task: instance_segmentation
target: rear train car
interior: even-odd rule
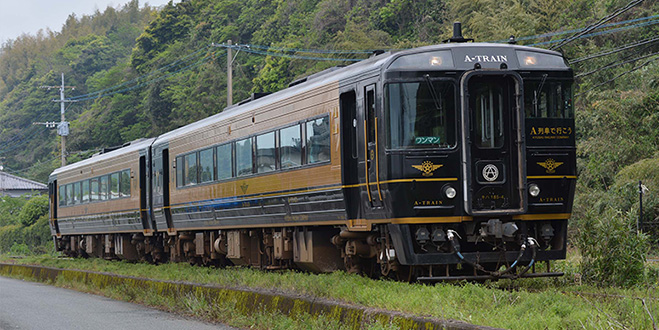
[[[330,69],[291,83],[290,88],[268,95],[258,94],[211,117],[148,140],[56,170],[51,176],[51,222],[58,249],[75,255],[86,254],[109,258],[184,261],[201,264],[229,264],[250,265],[267,269],[296,268],[320,272],[340,270],[424,281],[561,275],[551,271],[549,261],[565,258],[567,222],[571,212],[576,178],[575,134],[572,95],[573,72],[558,52],[506,44],[461,43],[461,37],[454,37],[451,43],[377,55],[351,66]],[[99,198],[85,197],[85,181],[91,187],[98,180]],[[124,173],[130,173],[130,197],[122,193]],[[543,270],[533,267],[539,261],[546,261]]]

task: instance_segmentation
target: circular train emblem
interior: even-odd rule
[[[483,169],[482,174],[485,180],[489,182],[495,181],[498,177],[499,175],[499,171],[498,169],[495,165],[491,164],[487,164]]]

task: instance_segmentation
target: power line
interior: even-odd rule
[[[659,40],[659,37],[651,39],[648,39],[638,42],[631,44],[626,45],[612,50],[606,51],[591,55],[580,58],[570,61],[569,60],[570,64],[575,64],[584,61],[604,56],[612,54],[632,48],[654,42]]]
[[[573,33],[580,32],[586,28],[580,28],[576,29],[561,31],[550,32],[542,34],[516,38],[517,41],[529,40],[542,38]],[[639,18],[607,24],[601,26],[601,28],[605,28],[637,22],[641,21],[654,19],[659,18],[659,14],[651,16]],[[490,42],[497,43],[501,43],[508,42],[510,39],[502,39]],[[564,38],[560,40],[565,40]]]
[[[281,47],[264,46],[249,44],[235,44],[232,48],[237,49],[240,47],[246,47],[254,49],[269,50],[273,50],[287,52],[306,53],[329,54],[372,54],[374,50],[332,50],[310,49],[287,48]]]
[[[632,59],[614,63],[588,72],[579,74],[574,77],[576,78],[580,78],[597,72],[609,69],[633,62],[650,57],[655,55],[659,55],[659,52],[654,52],[656,53],[649,54]]]
[[[98,94],[96,95],[78,99],[78,101],[92,100],[107,96],[110,96],[115,94],[127,92],[144,86],[150,84],[163,80],[172,76],[180,72],[185,71],[192,68],[197,66],[205,62],[209,59],[214,57],[207,55],[203,57],[195,62],[175,71],[168,73],[164,75],[141,83],[136,85],[119,90],[103,94]],[[213,56],[216,58],[226,54],[221,54]]]
[[[652,25],[659,24],[659,20],[653,20],[653,21],[641,23],[629,26],[622,27],[598,32],[587,34],[580,36],[579,39],[602,35],[612,33],[618,32],[634,28],[648,26]],[[562,39],[548,41],[531,44],[527,46],[537,46],[555,43],[567,40],[568,39]]]
[[[622,76],[637,70],[653,61],[659,59],[659,57],[655,57],[655,58],[649,60],[640,65],[635,67],[628,71],[622,73],[618,75],[613,78],[594,86],[587,90],[586,91],[575,94],[575,97],[582,95],[591,91],[603,85],[613,81],[621,77]]]
[[[181,63],[186,61],[186,60],[195,56],[199,54],[203,51],[208,49],[210,46],[206,46],[195,51],[165,66],[159,68],[148,73],[135,78],[120,84],[103,89],[98,91],[69,98],[69,99],[74,100],[85,98],[94,95],[102,94],[102,93],[137,82],[145,78],[163,71]]]
[[[618,16],[639,4],[645,0],[634,0],[627,4],[625,7],[618,9],[614,12],[604,17],[594,24],[587,27],[582,31],[568,38],[564,41],[550,48],[552,50],[560,48],[577,39],[581,36],[590,32],[598,28],[605,23],[614,18]]]
[[[342,58],[320,57],[306,56],[290,54],[278,53],[266,51],[251,49],[249,45],[237,45],[231,46],[224,44],[214,44],[214,46],[234,49],[238,49],[245,52],[255,54],[263,55],[268,56],[289,58],[298,59],[312,60],[329,61],[339,61],[343,62],[347,61],[356,62],[362,61],[362,59]]]

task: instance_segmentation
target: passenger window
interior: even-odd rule
[[[233,169],[232,152],[231,143],[226,143],[228,144],[221,145],[217,147],[217,179],[220,180],[231,178],[233,175]]]
[[[111,174],[110,179],[110,197],[111,199],[115,199],[119,198],[119,172]]]
[[[94,178],[90,180],[91,192],[90,197],[91,195],[91,201],[96,201],[100,200],[99,191],[99,178]]]
[[[120,197],[130,197],[131,192],[130,171],[131,170],[125,170],[121,172],[120,187]]]
[[[108,198],[107,192],[108,194],[108,176],[103,176],[101,177],[100,178],[100,190],[99,194],[100,198],[101,201],[109,199]]]
[[[74,204],[80,204],[82,199],[81,188],[80,182],[76,182],[75,184],[74,182]]]
[[[310,121],[306,123],[306,128],[307,164],[328,161],[330,160],[330,135],[329,116]]]
[[[275,136],[274,132],[270,132],[256,137],[256,151],[257,169],[257,173],[265,173],[273,171],[276,169],[275,159]]]
[[[59,205],[62,206],[66,206],[66,187],[64,186],[60,186],[59,189]]]
[[[73,186],[72,184],[68,184],[67,186],[66,184],[66,204],[69,205],[73,205]]]
[[[198,183],[198,176],[197,157],[197,153],[192,153],[184,156],[184,171],[185,175],[184,177],[185,181],[184,183],[186,186],[196,184]]]
[[[236,142],[236,168],[237,176],[243,176],[252,174],[253,170],[252,161],[252,142],[251,138],[247,138]]]
[[[285,128],[280,130],[280,163],[282,169],[299,166],[302,164],[302,145],[300,125],[296,125],[291,127]]]
[[[213,181],[214,179],[214,169],[213,152],[213,148],[209,149],[203,150],[199,152],[200,176],[200,181],[201,183]]]
[[[90,201],[89,180],[86,180],[82,182],[82,203],[87,203]]]

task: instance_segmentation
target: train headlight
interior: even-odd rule
[[[529,186],[529,194],[533,197],[537,197],[540,193],[540,189],[538,185],[536,184],[532,184],[530,185]]]
[[[456,189],[449,185],[444,189],[444,193],[447,198],[452,199],[457,195],[457,193]]]
[[[533,56],[528,56],[524,57],[524,65],[527,66],[535,66],[537,63],[537,58]]]

